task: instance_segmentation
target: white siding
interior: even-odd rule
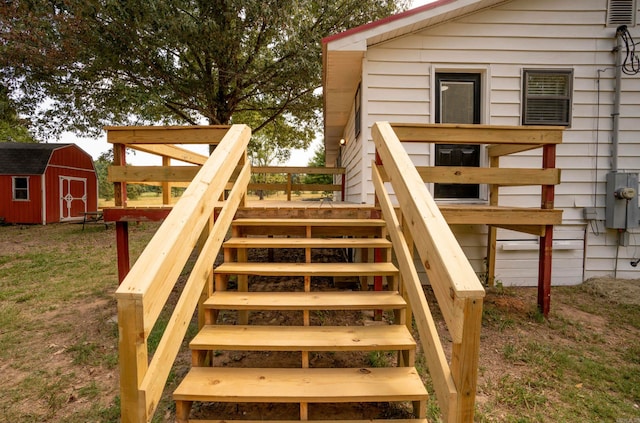
[[[482,71],[489,99],[484,99],[483,108],[484,123],[503,125],[519,125],[521,121],[521,76],[523,68],[561,68],[574,70],[572,125],[565,133],[564,142],[557,148],[557,165],[562,169],[562,183],[556,189],[556,206],[564,210],[563,225],[555,230],[556,240],[566,248],[554,251],[553,284],[576,284],[589,277],[616,274],[620,277],[640,278],[640,266],[632,268],[629,261],[640,256],[640,230],[632,231],[630,247],[618,247],[616,231],[605,230],[602,222],[588,222],[583,219],[583,207],[598,207],[598,213],[604,217],[605,177],[610,168],[611,116],[614,90],[613,55],[615,28],[605,28],[607,0],[543,0],[539,1],[515,0],[500,6],[375,46],[370,46],[365,57],[363,88],[367,102],[367,114],[363,116],[365,128],[362,135],[367,141],[367,148],[362,151],[365,201],[373,202],[373,189],[370,179],[370,163],[374,153],[369,130],[375,121],[433,123],[432,85],[435,70]],[[640,172],[640,76],[623,76],[620,125],[619,169],[632,172]],[[537,283],[538,252],[530,246],[516,249],[513,242],[538,243],[534,237],[499,230],[497,278],[506,284],[533,285]],[[477,272],[481,272],[485,254],[486,228],[465,227],[454,230]],[[500,188],[500,204],[537,207],[540,203],[540,187]],[[502,167],[541,167],[540,151],[530,151],[502,159]],[[413,144],[407,147],[416,165],[430,163],[429,148]],[[640,42],[640,29],[630,28],[632,35]]]

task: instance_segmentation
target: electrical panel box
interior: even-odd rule
[[[607,174],[605,223],[607,228],[614,229],[628,229],[640,226],[640,209],[638,205],[638,173],[633,173],[611,172]]]

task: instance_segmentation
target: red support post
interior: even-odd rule
[[[548,317],[550,310],[551,288],[552,257],[553,237],[553,225],[547,225],[545,228],[545,234],[540,238],[539,257],[538,288],[538,308],[545,317]],[[556,164],[556,145],[552,144],[543,146],[543,150],[542,165],[543,169],[555,168]],[[542,185],[541,206],[542,209],[553,209],[554,205],[555,185]]]
[[[130,269],[129,243],[128,232],[128,222],[124,221],[116,221],[116,235],[117,255],[118,277],[120,285],[128,273]]]

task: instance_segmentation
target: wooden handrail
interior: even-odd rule
[[[482,307],[482,301],[485,291],[419,174],[390,124],[385,122],[377,122],[372,129],[378,163],[385,169],[399,203],[406,227],[402,228],[393,217],[394,213],[376,166],[373,167],[377,199],[385,215],[395,251],[400,251],[399,263],[406,268],[410,259],[401,252],[413,250],[413,246],[403,245],[403,229],[410,230],[417,250],[434,292],[453,342],[451,364],[447,365],[439,351],[437,334],[430,333],[436,328],[431,323],[430,313],[423,298],[422,288],[412,271],[403,270],[403,286],[416,321],[426,333],[420,339],[429,363],[429,370],[434,369],[434,384],[438,400],[446,422],[472,422],[474,414]],[[452,390],[451,381],[455,387],[455,395]]]
[[[116,292],[118,302],[119,350],[122,422],[146,422],[150,420],[157,406],[171,367],[200,297],[199,293],[209,284],[214,259],[228,230],[232,218],[245,195],[251,167],[246,160],[246,150],[251,132],[246,125],[233,125],[222,139],[214,152],[208,159],[140,256]],[[172,316],[151,362],[148,362],[147,339],[203,230],[206,235],[206,240]],[[238,163],[242,167],[235,185],[223,208],[218,220],[210,232],[206,229],[226,185],[236,171]]]

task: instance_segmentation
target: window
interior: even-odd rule
[[[436,100],[436,123],[480,124],[480,119],[481,92],[480,87],[481,75],[477,73],[436,73],[436,80],[437,91]],[[436,144],[435,149],[435,166],[463,166],[480,167],[480,145]],[[441,199],[478,199],[480,195],[480,188],[478,184],[434,184],[434,197]]]
[[[551,125],[570,126],[571,118],[571,103],[573,70],[551,70],[525,69],[523,73],[523,110],[522,117],[523,125]]]
[[[12,177],[13,191],[13,200],[20,201],[29,201],[29,181],[28,177]]]
[[[357,138],[361,131],[361,84],[359,84],[356,92],[354,101],[355,113],[354,123],[355,127],[355,137]]]
[[[609,0],[607,12],[607,26],[613,27],[617,27],[621,25],[635,26],[636,22],[636,12],[637,8],[636,4],[636,0]]]

